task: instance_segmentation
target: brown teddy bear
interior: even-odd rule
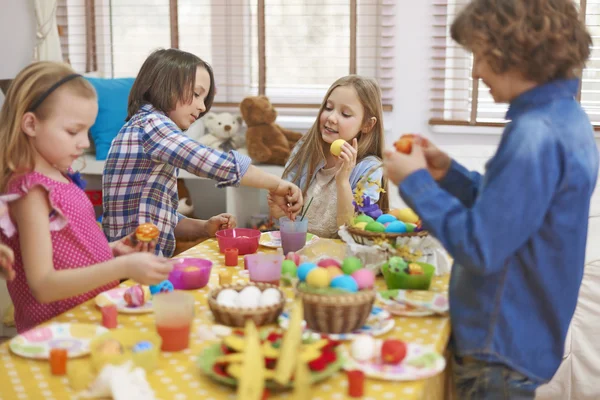
[[[281,165],[285,165],[293,147],[302,136],[301,133],[296,132],[285,129],[274,123],[278,114],[266,96],[261,96],[246,97],[240,105],[241,115],[247,126],[246,137],[246,143],[248,154],[255,162],[266,164]]]

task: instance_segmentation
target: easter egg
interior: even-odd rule
[[[327,258],[319,261],[318,261],[317,265],[320,267],[325,267],[334,266],[339,268],[341,267],[341,263],[335,259],[331,258]]]
[[[305,282],[308,274],[312,269],[317,268],[317,264],[307,262],[300,265],[297,270],[297,275],[300,280],[300,281]]]
[[[341,268],[345,275],[350,275],[356,271],[362,268],[362,263],[360,259],[356,257],[348,257],[343,260],[343,263]]]
[[[330,287],[339,289],[344,290],[350,292],[358,292],[358,286],[355,280],[351,276],[347,275],[340,275],[331,280]]]
[[[286,255],[285,259],[288,260],[290,260],[294,262],[297,267],[301,262],[301,258],[300,255],[295,253],[296,252],[290,252]]]
[[[401,257],[391,257],[388,262],[388,271],[389,271],[393,273],[399,273],[405,269],[406,267],[407,269],[408,263]]]
[[[367,222],[361,222],[354,224],[353,227],[358,229],[365,230],[366,224],[367,226]]]
[[[382,224],[378,222],[374,221],[367,224],[365,228],[366,231],[375,232],[384,232],[385,230],[385,226]]]
[[[151,350],[153,346],[151,342],[147,341],[140,341],[135,344],[132,349],[132,352],[135,353]]]
[[[378,222],[382,224],[390,223],[394,221],[397,221],[397,218],[394,216],[390,214],[383,214],[377,218],[376,222]]]
[[[216,300],[217,304],[224,306],[231,307],[235,307],[235,306],[237,302],[238,293],[236,290],[230,289],[222,289],[218,294]]]
[[[406,223],[411,223],[415,224],[419,221],[419,217],[418,216],[412,209],[408,208],[405,208],[397,210],[392,214],[399,220]]]
[[[351,345],[351,351],[352,357],[358,361],[364,362],[368,361],[376,356],[376,340],[372,336],[363,334],[364,335],[358,335],[353,341]]]
[[[330,150],[331,154],[337,157],[338,156],[341,154],[344,143],[346,143],[345,140],[341,139],[336,139],[331,145]]]
[[[385,233],[403,233],[407,232],[407,229],[405,223],[401,221],[393,221],[395,222],[391,222],[385,229]]]
[[[272,288],[268,288],[262,292],[260,297],[259,300],[259,304],[261,307],[265,307],[277,304],[281,301],[281,296],[280,292],[276,289]]]
[[[407,351],[407,347],[405,343],[399,340],[395,339],[388,339],[383,342],[381,349],[381,360],[386,364],[399,364],[406,356]]]
[[[371,217],[364,214],[362,214],[354,218],[354,224],[360,223],[362,222],[366,222],[367,224],[374,221],[375,220]]]
[[[338,267],[333,266],[329,266],[324,269],[327,270],[327,271],[329,275],[330,281],[334,278],[340,275],[344,275],[343,274],[342,270]]]
[[[310,287],[319,288],[325,288],[329,286],[330,280],[329,272],[324,268],[313,268],[308,274],[306,278],[306,282]]]
[[[291,283],[291,279],[296,277],[297,275],[297,267],[294,261],[289,260],[285,260],[282,262],[281,269],[281,276],[284,283]]]
[[[248,286],[243,289],[239,293],[236,300],[236,306],[243,308],[255,308],[259,306],[260,299],[262,292],[258,287],[254,286]]]
[[[405,223],[406,228],[406,232],[414,232],[416,230],[417,226],[416,224],[410,223]]]
[[[356,271],[351,275],[357,283],[359,290],[365,289],[369,289],[373,287],[375,282],[375,274],[370,270],[366,268],[363,268]]]
[[[394,146],[396,150],[397,151],[401,153],[408,154],[412,153],[412,147],[413,139],[410,137],[401,137],[398,141],[394,142]]]

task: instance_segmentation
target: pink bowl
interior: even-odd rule
[[[239,252],[239,255],[243,255],[255,253],[259,246],[259,241],[261,234],[259,230],[243,228],[233,228],[219,231],[215,234],[219,245],[220,253],[224,253],[226,248],[237,248]]]
[[[209,260],[200,258],[179,258],[174,259],[175,263],[174,267],[170,274],[168,279],[173,285],[175,289],[182,290],[200,289],[206,286],[209,280],[213,262]]]

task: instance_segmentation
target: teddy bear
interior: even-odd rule
[[[293,147],[302,136],[302,134],[283,128],[275,123],[277,116],[277,112],[269,100],[265,95],[255,96],[247,97],[241,102],[240,107],[242,117],[247,126],[246,137],[246,144],[249,156],[256,162],[266,164],[280,165],[284,167]]]
[[[206,133],[195,140],[206,146],[226,152],[233,150],[246,154],[244,147],[245,138],[244,135],[239,133],[241,128],[242,122],[241,116],[236,116],[227,112],[220,113],[208,112],[202,119],[204,123]]]

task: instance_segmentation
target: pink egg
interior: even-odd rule
[[[370,269],[363,268],[356,271],[351,275],[357,283],[360,290],[365,289],[369,289],[373,287],[375,282],[375,275]]]
[[[295,253],[296,252],[290,252],[286,255],[285,259],[293,261],[296,265],[297,266],[299,266],[301,262],[301,257],[300,255]]]
[[[334,266],[340,268],[341,268],[341,263],[335,259],[331,258],[327,258],[319,261],[317,264],[320,267],[325,267]]]

